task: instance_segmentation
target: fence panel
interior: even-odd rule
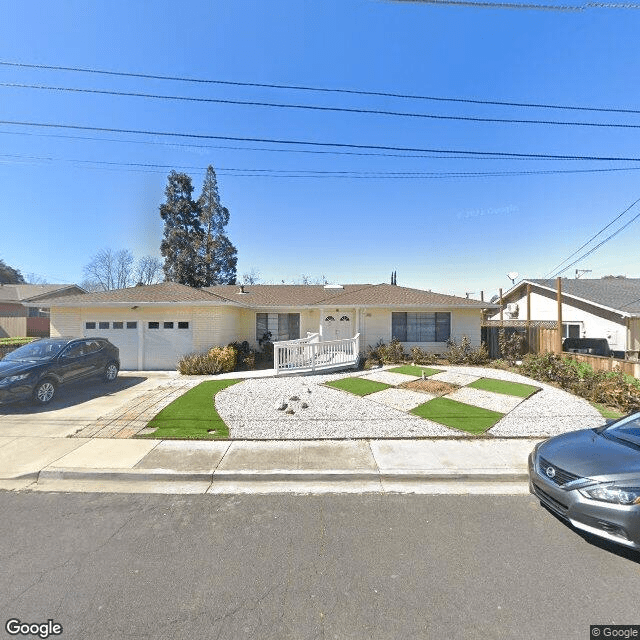
[[[27,337],[27,317],[0,317],[0,337]]]

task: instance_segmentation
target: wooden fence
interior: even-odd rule
[[[504,330],[507,337],[515,333],[522,337],[521,355],[529,353],[556,352],[556,339],[557,331],[555,327],[556,322],[532,323],[528,324],[524,321],[507,321],[502,324],[498,321],[488,321],[483,325],[481,330],[482,340],[487,346],[491,358],[498,358],[502,356],[499,344],[499,338],[500,330]]]
[[[0,338],[5,337],[49,337],[50,333],[50,319],[47,317],[18,317],[12,316],[10,317],[0,317]]]

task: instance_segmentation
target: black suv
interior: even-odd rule
[[[59,386],[68,382],[76,381],[91,377],[100,376],[106,383],[116,379],[120,365],[118,348],[104,338],[46,338],[32,342],[9,353],[0,362],[0,403],[9,402],[31,398],[38,404],[47,404],[53,399]]]
[[[607,339],[603,338],[566,338],[563,343],[563,351],[603,356],[608,357],[612,355]]]

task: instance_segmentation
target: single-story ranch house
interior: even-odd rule
[[[450,338],[459,340],[466,335],[474,346],[480,345],[481,310],[496,307],[485,302],[388,284],[302,285],[223,285],[197,289],[171,282],[49,299],[52,336],[106,337],[120,348],[121,368],[133,370],[167,370],[176,368],[177,361],[182,355],[245,340],[257,348],[259,339],[268,331],[274,342],[305,339],[311,334],[317,342],[354,339],[357,335],[360,352],[382,340],[387,344],[394,337],[401,341],[406,350],[416,345],[433,352],[442,352]]]

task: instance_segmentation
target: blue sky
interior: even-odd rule
[[[507,272],[516,271],[526,277],[543,277],[640,197],[638,170],[489,176],[390,177],[395,173],[425,174],[640,168],[640,162],[474,158],[402,152],[372,155],[299,152],[336,150],[328,148],[97,132],[0,124],[0,258],[25,274],[36,273],[51,282],[81,282],[84,266],[100,248],[129,249],[137,255],[158,254],[163,227],[158,213],[170,168],[191,174],[197,197],[207,164],[216,167],[222,201],[232,215],[227,234],[238,249],[238,275],[255,268],[266,282],[294,281],[302,275],[325,276],[332,282],[383,282],[396,270],[398,284],[475,297],[509,287]],[[640,11],[608,8],[567,11],[489,9],[369,0],[186,2],[44,2],[0,0],[0,61],[254,83],[299,85],[481,100],[640,109],[638,26]],[[414,148],[640,158],[640,129],[477,122],[269,108],[89,94],[0,86],[0,120],[136,130]],[[223,99],[398,111],[447,116],[640,124],[640,114],[585,112],[178,82],[0,66],[0,83],[41,85]],[[614,273],[640,278],[637,255],[638,220],[575,267],[591,270],[590,278]],[[636,207],[608,229],[611,233],[640,211]],[[300,172],[358,172],[314,178]],[[259,175],[262,169],[283,174]]]

